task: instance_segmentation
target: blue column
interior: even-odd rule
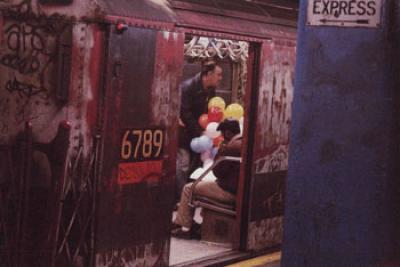
[[[289,171],[287,185],[282,266],[287,267],[307,266],[326,267],[357,267],[380,266],[396,260],[396,256],[400,256],[399,189],[400,180],[399,171],[400,159],[398,151],[399,145],[399,94],[400,88],[396,80],[400,73],[399,67],[400,57],[396,39],[399,34],[396,19],[400,1],[383,0],[381,24],[378,28],[315,26],[307,26],[307,0],[301,0],[300,8],[296,76],[289,157]]]

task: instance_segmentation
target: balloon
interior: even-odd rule
[[[193,151],[197,153],[200,153],[200,146],[199,139],[201,138],[195,137],[197,138],[193,138],[191,141],[190,146]]]
[[[205,151],[210,149],[213,145],[212,139],[211,139],[207,136],[204,135],[200,137],[198,141],[199,146],[198,153],[200,153],[205,152]]]
[[[244,120],[243,116],[239,119],[239,123],[240,129],[241,134],[243,134],[243,128]]]
[[[239,124],[242,125],[243,125],[244,121],[244,117],[242,116],[239,120]]]
[[[210,122],[207,126],[206,128],[205,135],[212,139],[213,139],[221,135],[221,132],[217,130],[219,124],[216,122]]]
[[[208,110],[208,122],[219,122],[223,119],[224,115],[224,113],[222,109],[218,107],[210,107]]]
[[[202,162],[205,163],[207,161],[212,159],[211,149],[209,149],[207,150],[203,152],[202,152],[200,157]]]
[[[199,117],[198,121],[199,125],[204,129],[207,127],[208,121],[208,116],[207,114],[203,114]]]
[[[223,136],[221,135],[213,139],[213,143],[215,147],[219,147],[220,145],[224,140]]]
[[[224,118],[230,118],[238,120],[244,115],[244,111],[243,107],[239,104],[235,103],[228,105],[224,112]]]
[[[218,148],[216,147],[215,147],[211,149],[211,155],[213,159],[214,159],[218,152]]]
[[[218,97],[215,97],[211,98],[208,104],[208,108],[214,107],[218,107],[222,109],[220,110],[224,110],[226,105],[224,100],[222,99],[224,98]]]

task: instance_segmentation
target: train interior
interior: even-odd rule
[[[243,132],[245,92],[247,77],[247,66],[249,43],[244,41],[228,40],[209,37],[189,35],[185,38],[184,61],[182,81],[189,79],[200,72],[202,62],[211,59],[216,60],[222,68],[223,72],[223,78],[219,86],[216,91],[218,110],[221,114],[214,113],[215,109],[212,108],[211,99],[208,106],[209,108],[206,122],[202,121],[203,125],[205,135],[210,136],[209,130],[212,126],[220,123],[224,118],[229,117],[237,119]],[[188,240],[171,236],[170,247],[170,266],[183,266],[188,263],[209,258],[217,257],[222,254],[227,253],[233,249],[234,229],[238,229],[237,220],[228,212],[223,212],[209,210],[203,206],[197,206],[195,209],[194,221],[201,226],[196,237]],[[204,179],[216,179],[213,175],[212,171],[207,172],[208,168],[213,164],[213,157],[218,148],[218,142],[221,137],[211,133],[211,138],[213,142],[211,157],[204,156],[207,152],[201,152],[202,165],[193,172],[189,174],[189,181],[196,181],[197,178]],[[172,216],[172,222],[176,218],[177,209],[174,209]],[[220,107],[221,99],[223,100],[224,107]]]

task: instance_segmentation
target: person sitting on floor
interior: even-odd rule
[[[236,198],[240,169],[240,164],[237,162],[227,161],[223,161],[214,167],[213,172],[217,179],[214,181],[200,181],[196,186],[193,194],[206,197],[226,203],[234,203]],[[193,238],[196,234],[193,224],[193,219],[194,209],[189,206],[189,202],[193,183],[188,183],[183,188],[176,217],[172,231],[172,236],[187,239]],[[240,132],[240,127],[237,120],[226,119],[218,126],[217,130],[221,132],[224,138],[224,140],[220,147],[215,159],[224,156],[240,157],[241,153],[242,139]]]

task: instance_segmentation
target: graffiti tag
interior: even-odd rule
[[[7,91],[11,93],[16,93],[20,98],[24,97],[28,100],[33,97],[36,96],[42,99],[48,99],[49,93],[46,85],[47,77],[51,77],[48,72],[50,65],[54,63],[56,59],[57,39],[62,32],[65,26],[60,15],[53,15],[49,17],[43,14],[38,9],[38,14],[33,13],[32,0],[25,0],[20,3],[12,6],[6,10],[5,14],[11,23],[5,26],[4,33],[5,41],[4,43],[6,52],[0,57],[0,64],[15,71],[17,75],[5,82],[4,86]],[[29,82],[24,80],[29,77]]]
[[[281,145],[272,153],[266,156],[255,161],[255,173],[258,174],[273,172],[284,170],[287,170],[288,166],[288,147],[285,145]]]
[[[11,93],[16,92],[20,98],[21,98],[25,97],[29,99],[33,96],[37,96],[41,98],[42,99],[47,100],[49,97],[47,90],[42,87],[38,87],[32,84],[20,82],[15,78],[12,80],[7,81],[6,86],[5,84],[5,89]]]

